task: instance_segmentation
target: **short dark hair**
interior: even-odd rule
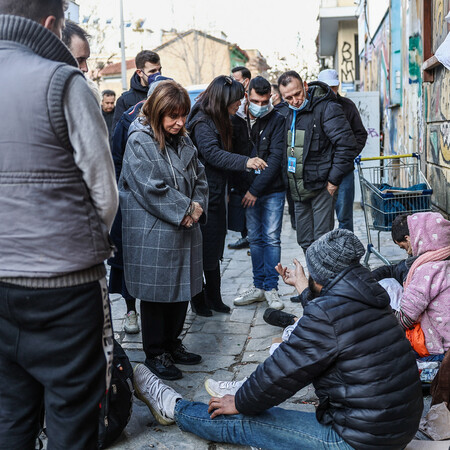
[[[66,46],[70,48],[71,41],[74,36],[78,36],[82,41],[88,42],[91,36],[82,28],[78,25],[70,20],[66,20],[65,25],[62,31],[62,40]]]
[[[295,71],[293,69],[282,74],[278,79],[278,88],[281,85],[285,87],[290,83],[292,82],[294,78],[300,81],[300,83],[303,83],[301,76]]]
[[[0,14],[4,14],[20,16],[27,18],[36,22],[40,22],[44,18],[50,16],[54,16],[59,20],[64,17],[64,12],[67,7],[67,0],[0,0]]]
[[[404,213],[395,217],[392,223],[392,228],[391,232],[394,242],[406,242],[406,236],[410,236],[407,218],[410,214]]]
[[[250,93],[253,89],[258,95],[263,95],[270,94],[271,92],[271,85],[268,80],[267,80],[261,76],[257,76],[257,77],[251,80],[249,86],[248,92]]]
[[[149,62],[153,64],[157,64],[160,63],[160,58],[158,54],[152,51],[147,50],[143,50],[137,54],[135,58],[135,62],[136,68],[140,70],[144,69],[146,61],[147,62]]]
[[[102,99],[105,96],[114,96],[115,98],[116,94],[113,90],[107,89],[102,91]]]
[[[231,71],[233,74],[237,72],[241,72],[243,78],[245,78],[251,80],[252,77],[251,74],[250,70],[244,66],[236,66],[238,67],[234,67]]]
[[[272,85],[271,83],[271,88],[275,90],[276,92],[280,97],[280,98],[282,97],[280,91],[279,86],[277,84],[273,83]]]

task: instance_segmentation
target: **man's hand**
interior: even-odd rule
[[[248,191],[247,192],[243,198],[241,203],[244,208],[251,207],[253,207],[254,206],[257,199],[257,197],[253,195]]]
[[[249,158],[247,162],[247,168],[250,169],[259,170],[263,170],[267,167],[268,167],[267,163],[262,159],[258,157],[252,157],[254,158]]]
[[[235,396],[231,395],[226,395],[221,398],[214,397],[210,398],[208,411],[211,415],[211,420],[220,415],[230,415],[239,414],[235,406]]]
[[[195,223],[197,223],[203,213],[203,209],[202,208],[198,202],[192,202],[192,203],[194,207],[194,211],[191,215],[192,218]]]
[[[291,269],[284,267],[279,262],[275,269],[281,276],[284,282],[289,285],[294,286],[300,295],[308,286],[308,281],[305,275],[304,270],[300,262],[296,258],[295,257],[293,261],[296,269]]]
[[[331,196],[335,196],[334,195],[338,188],[339,187],[332,184],[333,183],[328,182],[326,187],[328,191]]]

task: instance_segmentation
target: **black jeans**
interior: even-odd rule
[[[165,352],[172,352],[180,345],[181,341],[178,337],[182,331],[187,311],[188,302],[184,302],[164,303],[141,301],[141,326],[142,332],[143,348],[147,358],[160,355]]]
[[[0,283],[0,450],[19,449],[23,450],[34,449],[39,426],[39,414],[45,405],[48,449],[96,449],[98,436],[99,404],[106,388],[107,366],[112,357],[112,331],[106,283],[105,279],[71,288],[49,289],[31,289]]]

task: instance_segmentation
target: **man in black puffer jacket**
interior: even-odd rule
[[[345,176],[353,170],[353,161],[357,154],[357,144],[353,132],[341,106],[329,86],[321,82],[314,82],[306,84],[296,71],[287,71],[278,78],[278,85],[282,96],[289,105],[290,112],[286,120],[286,128],[287,139],[283,175],[287,177],[290,193],[295,206],[297,241],[304,251],[317,239],[334,228],[334,206],[337,189]]]
[[[140,374],[136,381],[141,392],[145,391],[157,420],[175,421],[180,428],[209,440],[280,450],[285,449],[324,449],[403,450],[417,431],[423,407],[421,386],[413,352],[389,305],[389,297],[385,291],[359,262],[364,252],[364,246],[353,233],[342,228],[328,233],[311,245],[305,255],[310,277],[308,281],[299,262],[295,259],[296,268],[291,270],[278,265],[277,269],[287,284],[294,285],[302,296],[304,312],[287,342],[283,342],[275,351],[242,385],[235,394],[211,398],[209,405],[187,401],[151,374]],[[316,414],[273,407],[292,396],[310,383],[314,384],[320,402]]]

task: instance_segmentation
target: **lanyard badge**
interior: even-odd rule
[[[295,133],[296,117],[297,111],[294,110],[293,114],[293,118],[291,126],[291,155],[288,159],[288,164],[287,171],[291,173],[295,173],[296,171],[296,165],[297,161],[294,155],[296,154],[294,153],[295,147]]]

